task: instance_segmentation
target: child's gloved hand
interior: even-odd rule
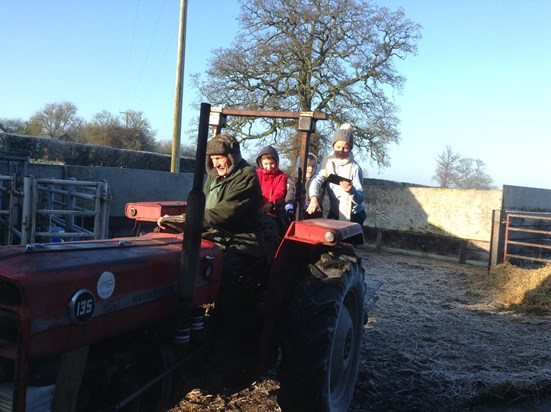
[[[275,212],[275,204],[272,202],[268,202],[263,205],[262,209],[264,213],[271,213]]]
[[[287,218],[290,222],[295,220],[296,216],[295,215],[294,209],[291,208],[286,210]]]

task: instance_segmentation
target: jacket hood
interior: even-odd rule
[[[315,163],[315,167],[314,176],[319,170],[319,165],[317,156],[313,153],[309,153],[307,158],[309,159],[307,160],[313,160]],[[296,163],[296,170],[298,171],[299,168],[302,167],[301,159],[300,154],[297,158]]]
[[[211,139],[207,144],[206,159],[206,170],[209,175],[217,176],[217,173],[209,156],[218,155],[227,155],[230,160],[231,165],[228,171],[229,176],[235,168],[236,164],[238,164],[242,158],[241,156],[239,143],[235,137],[225,134],[219,134]]]
[[[268,145],[262,149],[256,159],[256,163],[259,168],[262,168],[261,160],[261,156],[268,155],[272,157],[276,160],[277,168],[279,168],[279,157],[278,153],[276,149],[270,145]]]

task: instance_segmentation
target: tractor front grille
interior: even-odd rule
[[[0,305],[22,305],[22,298],[19,289],[14,285],[5,281],[0,280]]]

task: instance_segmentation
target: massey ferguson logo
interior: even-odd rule
[[[81,325],[89,321],[92,317],[94,312],[95,306],[95,300],[93,294],[89,291],[85,289],[81,289],[74,294],[69,304],[69,312],[72,322],[78,325]]]

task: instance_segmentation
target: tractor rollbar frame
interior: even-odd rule
[[[298,175],[296,191],[297,195],[295,207],[295,212],[296,220],[303,220],[304,216],[304,209],[305,195],[304,191],[305,179],[305,172],[307,164],[310,140],[311,134],[315,132],[316,120],[327,120],[327,113],[308,111],[295,112],[287,111],[276,111],[246,110],[223,108],[211,108],[209,119],[209,123],[212,128],[215,135],[221,133],[222,128],[226,125],[226,120],[227,116],[239,116],[243,117],[297,119],[298,123],[297,129],[300,133],[301,142],[300,155],[300,164],[298,170]]]

